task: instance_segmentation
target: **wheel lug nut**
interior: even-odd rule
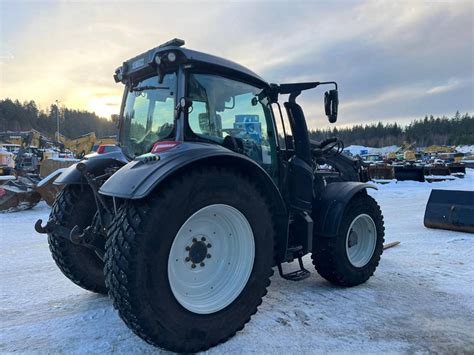
[[[207,248],[211,248],[212,246],[209,242],[207,245]]]
[[[203,263],[202,261],[200,264],[201,267],[204,267],[205,265],[204,261]]]
[[[193,263],[191,266],[192,268],[196,268],[196,264]]]
[[[188,246],[186,246],[185,250],[188,251],[190,250],[190,247]]]
[[[187,256],[185,259],[186,262],[189,262],[190,260],[189,256],[188,258]]]
[[[206,241],[206,239],[207,238],[203,237],[202,236],[201,241],[205,242],[203,241]]]
[[[211,258],[211,254],[207,254],[206,256],[207,258]]]
[[[193,243],[196,243],[197,241],[196,237],[195,239],[194,237],[192,240]]]

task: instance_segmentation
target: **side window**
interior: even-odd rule
[[[198,101],[193,101],[192,108],[188,114],[190,127],[193,132],[199,135],[205,134],[209,131],[206,127],[206,123],[208,115],[209,115],[206,102]]]
[[[273,126],[270,109],[265,102],[259,100],[257,94],[261,92],[259,88],[240,82],[218,76],[202,74],[191,74],[190,79],[188,96],[193,102],[191,110],[188,115],[189,125],[194,134],[202,138],[211,140],[224,145],[236,145],[238,149],[264,167],[271,170],[274,157]]]

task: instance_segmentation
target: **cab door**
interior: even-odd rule
[[[187,140],[211,141],[243,154],[255,161],[265,169],[278,185],[278,173],[276,153],[276,137],[271,110],[266,99],[259,99],[258,95],[263,89],[234,79],[221,76],[203,73],[188,73],[187,97],[193,102],[191,108],[187,114]]]

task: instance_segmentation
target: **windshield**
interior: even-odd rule
[[[163,81],[160,85],[157,76],[151,77],[134,84],[127,93],[122,130],[121,144],[125,154],[132,157],[149,152],[156,142],[162,140],[171,140],[174,136],[174,116],[176,88],[176,73],[166,74]]]

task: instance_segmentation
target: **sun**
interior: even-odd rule
[[[114,96],[100,96],[102,97],[91,98],[88,104],[88,110],[96,113],[98,116],[110,119],[111,115],[115,114],[119,114],[120,108],[120,97]]]

